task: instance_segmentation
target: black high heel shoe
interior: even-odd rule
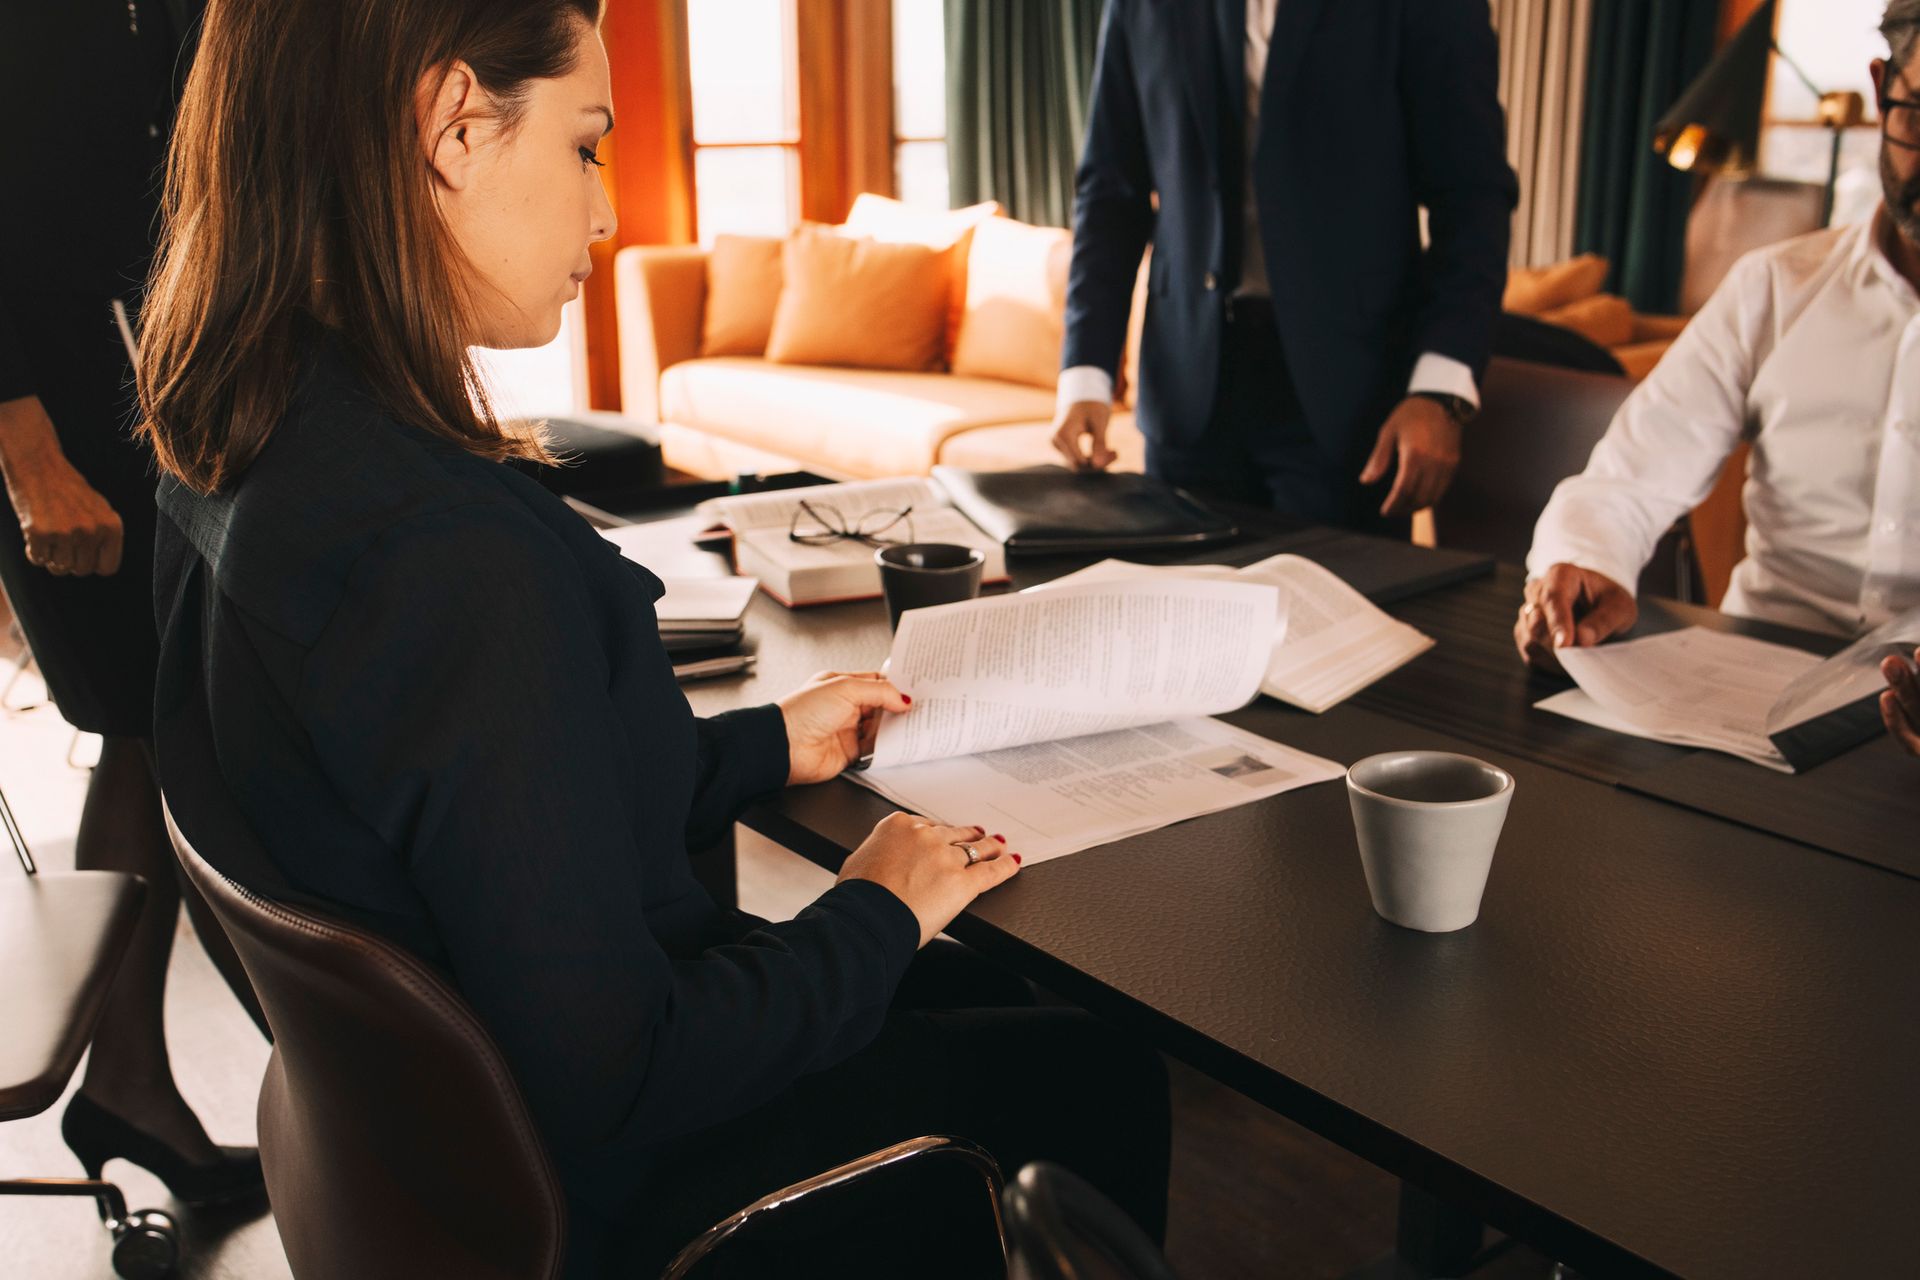
[[[120,1157],[141,1166],[158,1176],[175,1198],[190,1207],[200,1209],[232,1204],[263,1193],[264,1181],[258,1150],[252,1147],[219,1147],[220,1156],[210,1164],[190,1164],[169,1146],[81,1095],[74,1095],[62,1117],[61,1131],[67,1144],[80,1161],[90,1179],[98,1179],[107,1160]]]

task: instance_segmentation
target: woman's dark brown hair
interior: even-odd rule
[[[287,408],[305,356],[300,336],[319,321],[335,332],[391,415],[487,457],[543,456],[539,441],[503,430],[471,364],[462,335],[469,275],[435,205],[415,94],[427,74],[464,60],[508,127],[518,122],[529,80],[561,77],[572,68],[581,24],[598,25],[601,0],[212,0],[175,128],[164,191],[166,224],[146,302],[138,374],[142,424],[163,469],[202,494],[222,489],[256,457]]]

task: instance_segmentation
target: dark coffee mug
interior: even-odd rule
[[[891,628],[897,629],[901,614],[908,609],[958,602],[979,596],[985,556],[975,548],[955,544],[917,543],[883,547],[875,553]]]

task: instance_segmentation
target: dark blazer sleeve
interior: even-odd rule
[[[752,799],[785,786],[789,770],[789,747],[783,715],[775,705],[729,712],[696,722],[697,747],[696,788],[687,824],[686,841],[689,848],[705,848],[718,842]]]
[[[322,768],[348,808],[403,861],[431,915],[454,979],[500,1044],[546,1136],[564,1163],[639,1168],[634,1155],[649,1144],[741,1114],[803,1074],[836,1062],[872,1038],[919,939],[912,912],[883,887],[859,880],[835,886],[791,922],[764,926],[728,946],[670,957],[646,927],[644,868],[672,862],[641,856],[641,843],[682,856],[688,823],[686,788],[638,779],[629,743],[646,734],[681,734],[703,757],[705,802],[716,814],[777,767],[765,710],[692,732],[676,685],[661,679],[659,724],[624,724],[609,693],[610,665],[580,567],[550,530],[484,501],[400,522],[354,562],[340,606],[302,665],[297,712]],[[717,759],[736,746],[760,753],[732,766]]]
[[[1125,343],[1132,293],[1142,254],[1152,237],[1154,217],[1151,201],[1152,181],[1138,94],[1126,31],[1125,0],[1108,0],[1101,24],[1086,137],[1076,178],[1073,241],[1066,302],[1062,368],[1093,365],[1116,377]]]
[[[25,350],[20,341],[16,318],[13,310],[15,299],[4,287],[0,287],[0,403],[36,394],[35,378]]]
[[[1413,350],[1449,356],[1468,366],[1480,381],[1490,359],[1492,330],[1505,287],[1512,214],[1518,199],[1517,179],[1506,161],[1505,123],[1498,97],[1498,47],[1485,0],[1411,0],[1407,5],[1400,75],[1417,200],[1428,209],[1430,234],[1413,333]]]

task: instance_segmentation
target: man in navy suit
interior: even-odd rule
[[[1496,92],[1498,55],[1486,0],[1107,0],[1078,186],[1055,445],[1078,468],[1103,468],[1114,459],[1105,438],[1139,259],[1153,246],[1136,403],[1150,473],[1203,494],[1262,504],[1321,523],[1395,529],[1446,491],[1478,398],[1503,287],[1516,181],[1505,159],[1505,127]]]

